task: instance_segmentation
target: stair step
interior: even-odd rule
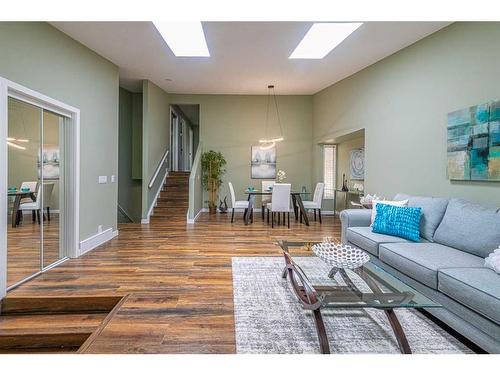
[[[7,297],[2,302],[1,312],[2,316],[6,315],[23,314],[46,314],[51,313],[55,314],[62,313],[66,314],[71,312],[86,313],[108,312],[120,301],[123,296],[89,296],[87,297]]]
[[[179,215],[186,215],[187,211],[187,208],[182,209],[178,210],[166,209],[167,210],[163,209],[159,208],[161,209],[155,209],[153,215],[154,216],[167,216],[167,217]]]
[[[91,314],[67,314],[45,315],[8,315],[0,317],[0,352],[8,353],[19,352],[50,352],[55,350],[60,351],[64,351],[69,350],[76,351],[97,328],[103,321],[108,313],[93,313]]]
[[[170,172],[164,184],[157,201],[157,205],[154,209],[152,218],[156,218],[164,221],[172,219],[176,221],[185,221],[189,203],[189,180],[190,172],[173,171],[175,172]]]

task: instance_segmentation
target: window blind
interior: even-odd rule
[[[323,180],[325,184],[324,199],[334,199],[334,192],[336,185],[336,145],[323,145]]]

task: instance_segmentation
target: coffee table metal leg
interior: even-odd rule
[[[288,274],[288,270],[287,266],[285,266],[282,272],[282,278],[285,279],[286,279]]]
[[[320,345],[320,350],[322,354],[330,354],[330,351],[328,339],[326,331],[322,317],[320,309],[315,309],[317,310],[313,310],[314,319],[317,332]]]
[[[400,350],[402,354],[413,354],[410,347],[403,329],[393,309],[389,309],[384,311],[391,325],[393,331],[395,335]]]
[[[386,309],[384,311],[390,323],[392,329],[395,335],[401,353],[406,354],[412,354],[412,352],[403,329],[393,309]],[[353,270],[362,278],[373,292],[377,293],[381,293],[380,288],[368,277],[364,276],[360,269]]]

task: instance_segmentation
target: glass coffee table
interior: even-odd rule
[[[393,330],[401,352],[405,354],[412,354],[402,326],[393,310],[399,308],[438,308],[442,306],[433,301],[374,264],[370,261],[355,269],[337,269],[327,271],[321,281],[311,282],[310,278],[299,264],[299,257],[309,256],[316,257],[311,247],[318,242],[280,240],[278,243],[284,253],[285,265],[282,276],[288,278],[294,292],[304,309],[312,311],[319,341],[321,353],[328,354],[330,349],[321,310],[326,309],[345,308],[349,309],[370,308],[380,309],[384,311]]]

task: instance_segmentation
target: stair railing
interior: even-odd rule
[[[154,183],[167,159],[169,152],[168,148],[164,153],[155,171],[155,172],[151,178],[148,187],[150,189],[153,187]]]
[[[191,171],[189,179],[189,205],[187,215],[187,223],[194,223],[198,215],[201,211],[203,207],[203,192],[201,179],[202,175],[201,161],[202,151],[202,144],[203,143],[199,142],[196,152]]]

